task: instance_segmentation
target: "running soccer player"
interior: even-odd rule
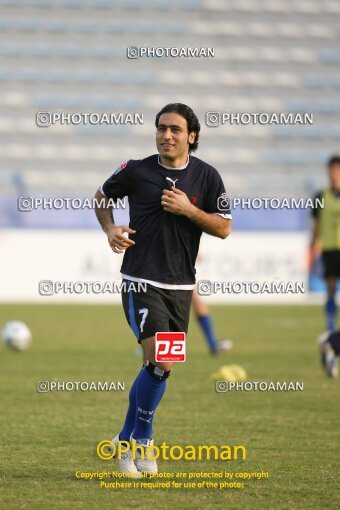
[[[109,245],[115,253],[125,252],[121,269],[123,281],[147,283],[147,292],[122,291],[122,303],[127,320],[144,352],[144,363],[131,388],[129,396],[129,405],[123,427],[113,441],[136,442],[137,447],[145,448],[153,444],[153,434],[152,423],[156,409],[162,399],[173,364],[169,362],[155,362],[155,335],[157,331],[187,332],[192,294],[195,283],[195,264],[202,232],[224,239],[228,236],[231,230],[231,215],[227,205],[224,185],[217,170],[190,154],[198,148],[200,124],[192,109],[181,103],[167,104],[155,117],[157,153],[142,160],[130,160],[122,164],[95,194],[98,202],[104,197],[114,200],[127,196],[129,201],[130,217],[130,226],[115,226],[111,208],[108,202],[96,209],[97,218],[107,236]],[[134,461],[130,450],[119,459],[121,471],[140,478],[142,472],[150,473],[157,472],[156,460],[143,459],[139,453]]]
[[[311,248],[314,261],[318,254],[318,248],[321,244],[322,259],[324,267],[324,277],[326,281],[327,289],[327,298],[325,308],[327,323],[327,330],[334,331],[336,327],[335,323],[336,315],[336,302],[335,300],[337,279],[340,278],[340,156],[333,156],[328,163],[329,187],[317,194],[315,198],[324,199],[324,208],[316,207],[312,209],[313,221],[313,226]]]

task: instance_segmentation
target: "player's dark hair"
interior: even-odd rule
[[[159,120],[160,116],[165,113],[177,113],[187,120],[188,133],[194,132],[196,136],[194,143],[189,144],[189,153],[197,150],[198,146],[199,133],[201,127],[197,117],[191,108],[184,104],[180,103],[170,103],[163,107],[161,111],[156,115],[155,124],[156,128],[158,128]]]
[[[328,165],[327,163],[328,169],[331,169],[332,166],[338,164],[340,165],[340,156],[336,155],[333,155],[328,161]]]

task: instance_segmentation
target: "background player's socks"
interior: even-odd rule
[[[137,440],[140,439],[152,439],[152,423],[155,411],[164,393],[166,386],[166,379],[160,380],[154,377],[148,372],[146,368],[143,368],[136,380],[137,384],[136,395],[136,417],[133,438]]]
[[[119,440],[124,441],[130,441],[130,437],[133,431],[135,425],[136,415],[136,392],[138,375],[135,380],[130,390],[129,397],[129,405],[124,424],[123,428],[119,435]]]
[[[329,331],[333,331],[337,328],[335,328],[336,307],[336,303],[334,298],[329,298],[326,303],[326,305],[325,310],[326,308],[327,327]]]
[[[215,337],[211,318],[208,314],[207,316],[201,316],[197,317],[197,320],[203,332],[204,336],[205,339],[212,353],[216,353],[218,349],[218,343]]]

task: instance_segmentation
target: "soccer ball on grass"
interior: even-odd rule
[[[31,343],[32,337],[31,333],[29,329],[26,324],[20,321],[10,321],[5,324],[2,331],[2,338],[5,345],[9,348],[16,351],[22,351],[27,349]]]

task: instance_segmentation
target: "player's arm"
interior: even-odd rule
[[[226,219],[215,213],[208,213],[200,209],[191,203],[184,192],[176,188],[172,188],[172,191],[164,189],[161,201],[164,211],[179,215],[184,215],[204,232],[217,237],[224,239],[231,233],[231,225],[232,223],[230,219]]]
[[[124,235],[124,233],[135,233],[135,230],[133,230],[127,226],[115,226],[113,218],[113,209],[109,202],[109,199],[98,190],[96,191],[95,198],[95,214],[103,230],[107,236],[109,244],[114,252],[115,253],[121,253],[131,246],[135,244],[135,242]]]
[[[319,238],[320,222],[319,217],[313,217],[312,222],[312,227],[311,246],[312,248],[316,246],[319,240]]]
[[[317,206],[316,199],[322,199],[322,193],[320,193],[314,196],[314,206],[312,210],[312,218],[311,239],[310,248],[311,252],[311,256],[313,261],[319,256],[320,248],[320,210]]]

